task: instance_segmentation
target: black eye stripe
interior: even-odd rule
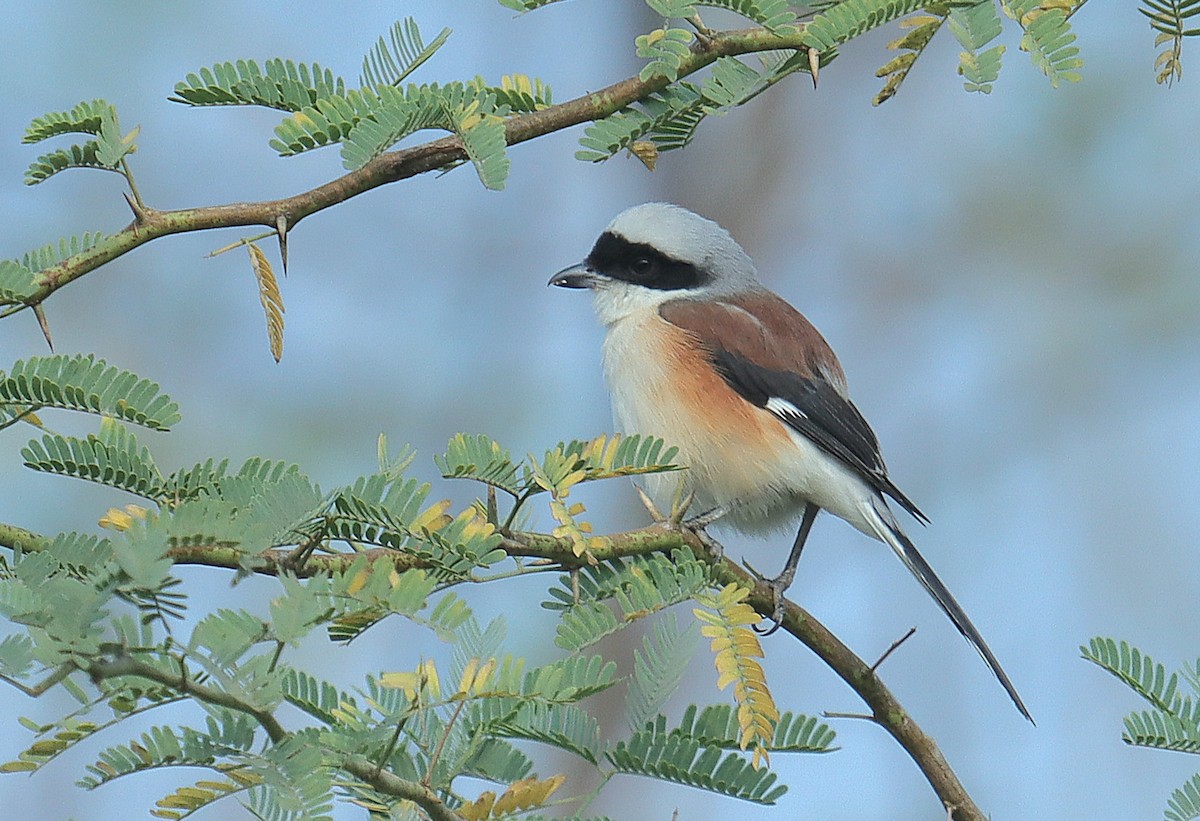
[[[607,230],[597,241],[585,262],[594,270],[609,277],[629,282],[658,290],[676,290],[700,287],[711,279],[707,273],[690,263],[675,259],[664,254],[649,244],[632,242]]]

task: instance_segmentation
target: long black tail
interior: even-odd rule
[[[1021,714],[1033,724],[1034,720],[1001,665],[963,609],[901,529],[881,497],[869,513],[874,513],[877,535],[893,549],[896,554],[931,595],[964,637],[974,646],[1006,691]]]

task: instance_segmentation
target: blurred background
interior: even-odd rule
[[[819,91],[799,75],[732,114],[706,123],[690,150],[664,155],[655,174],[623,156],[597,166],[572,159],[581,128],[514,147],[508,188],[486,193],[469,167],[378,189],[303,222],[291,236],[285,356],[273,363],[246,254],[204,255],[253,231],[223,231],[158,240],[56,294],[46,309],[59,353],[89,352],[157,381],[180,403],[184,419],[171,434],[141,434],[165,471],[218,455],[296,460],[326,489],[374,469],[376,435],[419,449],[413,472],[462,504],[475,489],[441,482],[431,458],[456,431],[486,432],[521,454],[612,428],[599,362],[600,333],[585,295],[545,287],[551,273],[581,258],[615,212],[648,199],[674,200],[725,224],[758,262],[764,281],[807,314],[840,353],[857,403],[878,433],[894,479],[934,520],[912,534],[999,655],[1039,723],[1033,728],[1018,715],[983,664],[889,552],[831,517],[819,520],[791,594],[868,660],[914,625],[919,631],[881,668],[886,681],[942,749],[977,802],[994,818],[1152,819],[1197,767],[1195,759],[1124,747],[1120,722],[1137,698],[1079,657],[1078,646],[1098,634],[1128,639],[1172,667],[1197,655],[1200,411],[1200,277],[1196,277],[1200,108],[1189,42],[1183,81],[1171,90],[1155,86],[1153,36],[1133,5],[1089,5],[1074,20],[1085,60],[1083,82],[1054,90],[1019,50],[1016,28],[1007,24],[1005,67],[991,96],[965,94],[955,73],[958,44],[943,31],[890,103],[870,107],[893,28],[854,43],[822,74]],[[638,72],[631,39],[659,23],[642,5],[571,0],[521,17],[489,1],[407,3],[7,4],[1,28],[0,257],[14,257],[63,235],[118,230],[130,220],[117,175],[73,170],[32,189],[20,180],[42,147],[19,144],[29,119],[101,96],[116,104],[125,127],[143,126],[133,168],[148,204],[163,209],[290,196],[342,173],[337,148],[282,161],[267,147],[277,112],[187,108],[165,100],[185,74],[224,59],[284,57],[322,63],[354,82],[364,53],[395,19],[414,14],[427,40],[450,25],[451,42],[413,78],[422,83],[521,72],[544,78],[560,102]],[[945,814],[914,764],[883,731],[865,721],[833,720],[842,749],[833,755],[771,759],[790,789],[777,808],[761,808],[643,779],[618,779],[590,810],[629,819],[718,818],[941,819]],[[0,777],[0,803],[14,818],[129,818],[195,773],[133,776],[88,794],[70,785],[99,750],[93,743],[31,777]],[[27,429],[0,432],[0,519],[39,531],[90,530],[107,507],[133,499],[21,467]],[[767,672],[781,708],[810,713],[861,710],[853,691],[782,633],[767,641]],[[309,661],[345,687],[369,672],[412,668],[419,654],[446,652],[396,621],[344,652],[315,643]],[[534,606],[547,578],[470,592],[480,616],[506,615],[514,649],[542,662],[554,658],[553,624]],[[601,533],[640,525],[647,517],[625,482],[577,490]],[[33,701],[10,689],[4,694],[0,760],[10,760],[31,741],[16,716],[48,721],[68,708],[59,696]],[[265,609],[271,581],[230,586],[227,572],[181,571],[203,601]],[[32,315],[0,322],[0,367],[47,351]],[[790,545],[728,536],[729,552],[773,573]],[[722,700],[708,654],[701,653],[677,702]],[[244,818],[227,803],[197,818]],[[105,744],[128,739],[131,727],[101,736]],[[568,765],[541,757],[544,775]],[[619,730],[618,700],[604,720]]]

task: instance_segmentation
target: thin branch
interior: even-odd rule
[[[197,683],[185,675],[168,673],[154,666],[125,654],[123,650],[110,660],[93,661],[82,668],[96,681],[123,676],[134,676],[158,683],[208,704],[227,708],[250,715],[261,725],[273,743],[278,744],[289,735],[269,710],[261,709],[241,700],[229,693]]]
[[[821,717],[833,719],[846,719],[861,720],[873,723],[878,723],[873,715],[858,713],[853,713],[830,711],[824,711]]]
[[[430,756],[426,773],[421,783],[428,788],[452,730],[467,703],[468,698],[463,698],[457,704],[441,735],[435,748]]]
[[[401,778],[389,771],[380,769],[376,764],[362,756],[347,756],[338,763],[339,768],[359,778],[381,792],[412,801],[420,806],[432,821],[462,821],[462,817],[448,808],[436,793],[418,783]]]
[[[26,299],[26,306],[36,305],[61,287],[153,240],[174,234],[239,226],[260,225],[277,232],[281,219],[290,229],[306,217],[381,186],[468,160],[465,149],[458,136],[448,136],[406,149],[382,154],[358,169],[308,191],[282,199],[172,210],[156,210],[134,198],[135,220],[121,230],[99,241],[96,245],[40,272],[38,288]],[[670,81],[661,75],[644,80],[634,76],[602,89],[544,109],[513,117],[505,121],[507,145],[513,145],[607,116],[668,86]],[[722,57],[773,50],[804,48],[802,31],[780,35],[756,28],[715,33],[693,44],[690,56],[681,63],[679,78],[689,76]]]
[[[782,628],[806,645],[851,687],[870,708],[873,720],[889,732],[917,764],[944,805],[954,807],[954,821],[984,821],[985,817],[964,788],[932,737],[925,733],[883,683],[874,670],[808,612],[786,599]],[[703,561],[710,557],[696,534],[655,526],[612,535],[590,551],[599,562],[617,557],[664,553],[686,546]],[[583,560],[574,554],[570,541],[539,533],[506,532],[502,547],[512,556],[536,557],[556,562],[566,568],[579,566]],[[394,563],[398,569],[428,566],[409,554],[380,548],[369,551],[331,555],[314,555],[304,567],[305,574],[343,570],[363,555]],[[180,546],[167,552],[176,563],[237,569],[244,568],[247,557],[234,546]],[[766,618],[773,612],[774,602],[770,586],[758,582],[731,560],[722,559],[715,567],[721,583],[737,582],[753,590],[747,602]],[[29,552],[46,549],[51,540],[22,528],[0,523],[0,546],[19,546]],[[254,572],[273,576],[287,569],[288,550],[269,550],[254,558]]]
[[[32,686],[27,686],[15,679],[5,674],[0,674],[0,681],[14,687],[30,697],[35,698],[39,697],[64,679],[78,668],[72,663],[65,663],[57,667],[44,681]]]
[[[986,816],[969,795],[932,737],[925,733],[872,669],[811,614],[791,601],[786,600],[782,628],[806,645],[853,689],[871,710],[872,719],[892,736],[917,764],[944,806],[952,808],[952,821],[985,821]],[[723,582],[736,581],[754,589],[747,601],[760,614],[767,616],[774,610],[773,590],[768,584],[756,580],[735,563],[725,560],[717,570]],[[695,551],[701,547],[698,543],[691,548]]]
[[[889,647],[876,661],[870,668],[873,674],[877,670],[890,655],[912,636],[916,633],[916,626],[910,628],[903,636],[893,642]]]
[[[224,707],[248,714],[257,720],[274,743],[279,744],[289,736],[270,711],[260,709],[225,692],[196,683],[186,676],[167,673],[151,665],[126,655],[119,655],[111,660],[93,662],[84,669],[96,680],[124,676],[135,676],[156,682],[208,704]],[[422,807],[433,821],[462,821],[461,817],[449,809],[435,793],[419,784],[401,778],[358,756],[349,756],[338,763],[340,768],[362,779],[380,791],[413,801]]]
[[[36,415],[38,411],[42,410],[45,407],[41,405],[31,405],[7,420],[0,422],[0,431],[27,419],[28,417]]]

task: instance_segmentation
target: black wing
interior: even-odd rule
[[[923,524],[930,521],[888,477],[875,435],[857,408],[837,391],[829,381],[816,375],[808,377],[789,371],[774,370],[760,366],[733,352],[717,348],[711,355],[712,362],[727,384],[750,403],[770,411],[788,425],[817,444],[820,448],[852,469],[878,491],[889,496]]]

